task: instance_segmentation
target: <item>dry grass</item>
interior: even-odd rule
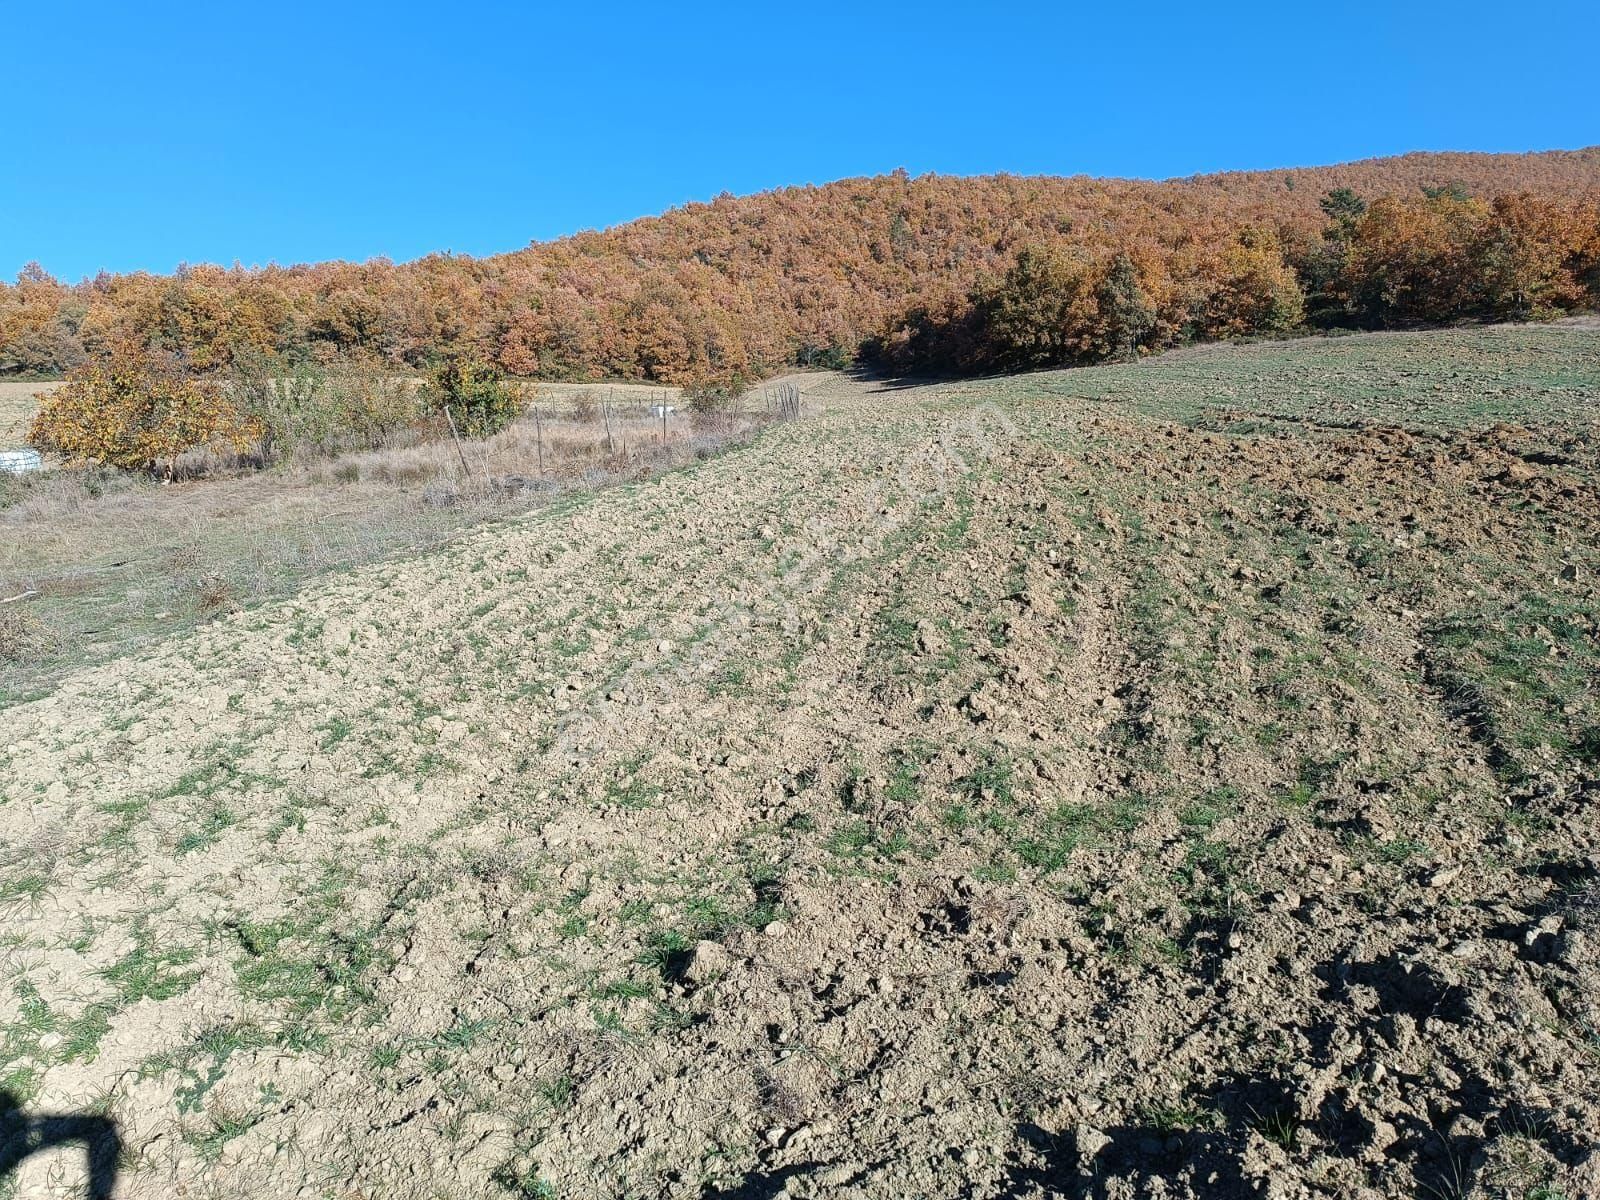
[[[49,646],[48,634],[40,620],[31,612],[14,604],[0,605],[0,663],[18,661],[41,652]]]
[[[681,389],[662,385],[619,382],[581,383],[534,382],[521,385],[530,402],[548,406],[553,410],[571,412],[591,401],[597,405],[602,401],[610,403],[615,410],[630,415],[644,415],[651,405],[664,401],[670,405],[679,405]]]
[[[685,413],[669,416],[666,426],[649,414],[649,406],[663,396],[675,404],[674,392],[621,385],[535,385],[525,385],[530,412],[502,433],[480,441],[463,441],[460,451],[448,435],[420,437],[373,451],[352,453],[300,469],[315,482],[367,480],[403,484],[444,478],[456,489],[548,486],[560,482],[596,482],[631,471],[640,462],[652,462],[662,453],[695,448],[696,434]],[[609,423],[602,418],[600,405],[609,392],[613,408]]]
[[[686,413],[669,418],[666,434],[647,408],[663,391],[619,385],[526,385],[539,398],[539,423],[529,415],[494,437],[460,443],[413,430],[400,444],[262,471],[240,471],[195,455],[188,464],[195,477],[168,484],[112,472],[62,471],[5,481],[12,503],[0,509],[0,596],[37,591],[25,604],[31,626],[44,632],[0,667],[0,704],[36,694],[65,670],[120,653],[197,620],[291,591],[314,574],[432,547],[481,522],[514,516],[564,496],[612,482],[641,479],[703,456],[755,429],[760,417],[742,417],[729,429],[710,436],[693,428]],[[583,409],[582,398],[603,391],[616,408],[609,423],[568,415]]]

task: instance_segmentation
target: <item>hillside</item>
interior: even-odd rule
[[[1579,1197],[1600,1194],[1600,660],[1599,328],[1570,323],[1196,348],[1122,365],[910,388],[809,375],[804,419],[685,470],[559,503],[428,552],[349,570],[66,679],[48,696],[0,711],[0,885],[9,949],[0,970],[0,1085],[36,1111],[97,1113],[121,1130],[116,1196],[899,1197]],[[942,181],[881,181],[716,205],[662,219],[669,228],[873,196],[923,196],[950,215]],[[1180,204],[1266,204],[1274,175],[1119,188]],[[393,278],[504,271],[650,235],[638,226],[484,264],[423,263]],[[50,1195],[82,1166],[63,1152],[20,1165],[18,1195]],[[1350,167],[1374,173],[1508,171],[1520,160],[1432,159]],[[1588,154],[1530,160],[1561,188],[1595,166]],[[987,195],[1090,186],[990,180]]]
[[[1164,328],[1147,350],[1199,335],[1221,335],[1204,311],[1251,283],[1230,260],[1242,238],[1310,290],[1318,286],[1324,195],[1342,187],[1369,201],[1386,196],[1415,201],[1426,186],[1486,200],[1524,194],[1557,203],[1563,230],[1560,253],[1580,275],[1600,261],[1600,230],[1592,202],[1600,190],[1600,148],[1530,154],[1416,154],[1329,167],[1223,174],[1164,182],[1004,176],[970,178],[879,176],[690,205],[664,215],[484,259],[440,254],[398,266],[382,261],[252,269],[193,266],[173,275],[103,276],[69,288],[36,271],[0,290],[0,371],[58,372],[125,340],[178,352],[199,369],[225,368],[238,346],[256,346],[294,355],[360,355],[414,367],[440,348],[468,348],[514,374],[558,378],[642,378],[674,382],[839,362],[921,306],[938,305],[1002,274],[1025,247],[1050,245],[1092,262],[1120,253],[1131,256]],[[1511,222],[1521,247],[1528,220],[1520,214]],[[1579,295],[1559,301],[1581,307],[1591,300],[1578,280]],[[1238,318],[1227,329],[1251,333],[1250,319]]]

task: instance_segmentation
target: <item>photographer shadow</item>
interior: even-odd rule
[[[0,1088],[0,1184],[9,1179],[25,1159],[58,1146],[77,1144],[83,1147],[87,1163],[87,1197],[91,1200],[110,1200],[114,1192],[122,1143],[115,1123],[110,1117],[82,1114],[27,1114],[14,1094]]]

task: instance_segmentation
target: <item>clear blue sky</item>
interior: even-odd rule
[[[483,254],[659,211],[690,200],[889,170],[1171,176],[1212,170],[1314,164],[1421,149],[1564,149],[1600,142],[1596,12],[1588,3],[1199,4],[1195,3],[791,4],[429,3],[33,2],[0,3],[5,161],[0,170],[0,273],[9,278],[29,259],[72,281],[100,269],[170,271],[179,261],[257,264],[381,256],[404,260],[438,249]]]

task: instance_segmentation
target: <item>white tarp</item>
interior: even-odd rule
[[[0,470],[15,474],[19,474],[42,470],[43,462],[39,451],[31,449],[0,450]]]

